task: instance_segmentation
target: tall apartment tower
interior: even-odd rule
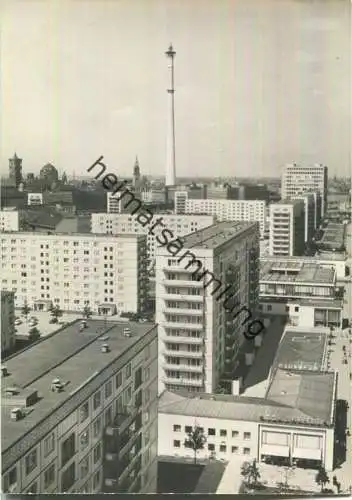
[[[175,148],[175,121],[174,98],[175,89],[174,86],[174,60],[176,53],[173,48],[172,43],[165,53],[169,61],[170,86],[167,90],[168,96],[168,120],[167,135],[166,168],[165,186],[174,186],[176,182]]]
[[[9,158],[9,178],[12,180],[16,187],[18,187],[22,180],[22,159],[21,159],[17,157],[16,153],[15,152],[13,158]]]
[[[297,200],[284,200],[275,204],[270,204],[269,252],[271,256],[298,256],[303,255],[305,247],[305,207],[304,200],[301,199]]]
[[[188,235],[182,238],[182,250],[176,253],[172,243],[157,249],[156,264],[156,321],[158,325],[159,377],[158,388],[159,394],[166,390],[187,390],[191,392],[215,392],[221,383],[232,381],[239,348],[244,340],[244,324],[250,310],[254,317],[258,304],[259,282],[259,223],[241,222],[221,222]],[[235,312],[227,308],[224,301],[228,298],[236,305]]]
[[[318,164],[311,166],[300,166],[294,163],[295,164],[286,165],[283,170],[282,175],[282,190],[281,195],[282,199],[290,199],[291,197],[299,195],[305,192],[310,192],[319,191],[322,199],[321,208],[321,217],[324,217],[327,207],[327,196],[328,174],[328,167]]]

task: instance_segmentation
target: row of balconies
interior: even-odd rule
[[[164,356],[171,356],[175,357],[184,358],[201,359],[204,355],[204,354],[203,350],[195,351],[189,351],[185,349],[183,350],[174,350],[165,348],[163,352]]]
[[[201,323],[196,323],[174,322],[165,320],[161,322],[161,325],[166,328],[185,329],[190,330],[199,331],[203,330],[203,324]]]
[[[164,314],[172,314],[185,315],[189,315],[202,316],[204,313],[202,309],[188,309],[174,308],[164,307],[163,310]]]
[[[189,387],[193,386],[194,387],[201,387],[205,384],[203,378],[191,379],[169,377],[166,373],[162,379],[162,380],[164,384],[173,385],[181,385]]]

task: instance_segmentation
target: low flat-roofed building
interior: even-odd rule
[[[286,460],[287,464],[294,461],[298,467],[307,465],[307,461],[318,466],[322,463],[327,470],[333,470],[333,453],[337,376],[335,372],[325,370],[326,334],[315,332],[315,337],[310,331],[289,331],[287,339],[283,338],[275,363],[268,389],[264,398],[213,394],[190,394],[165,391],[159,399],[158,430],[158,455],[191,457],[194,451],[184,445],[185,436],[196,426],[202,427],[207,439],[204,449],[197,452],[199,457],[229,460],[234,456],[242,457],[243,461],[254,459],[275,463]],[[292,343],[296,342],[300,353],[309,340],[314,348],[306,350],[304,361],[300,364]]]
[[[343,304],[337,282],[337,271],[335,266],[317,259],[307,258],[294,259],[282,258],[263,258],[260,262],[260,285],[259,308],[264,315],[284,316],[291,325],[312,327],[317,326],[333,326],[340,327],[342,323],[343,309]]]
[[[86,327],[81,331],[78,321],[8,359],[2,369],[1,441],[2,447],[2,491],[15,493],[35,493],[152,492],[156,492],[157,418],[157,330],[154,324],[147,324],[86,320]]]
[[[344,251],[345,247],[345,225],[341,224],[329,223],[325,229],[321,240],[316,243],[321,253],[330,252],[340,252]]]

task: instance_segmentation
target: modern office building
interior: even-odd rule
[[[80,332],[78,323],[73,324],[12,357],[2,366],[1,409],[2,431],[1,435],[2,469],[2,491],[6,493],[48,493],[147,492],[156,492],[157,457],[157,330],[154,324],[107,322],[87,320],[85,329]]]
[[[174,205],[174,210],[175,214],[186,214],[186,203],[188,199],[203,199],[206,195],[207,190],[207,186],[193,187],[183,187],[179,186],[176,190],[172,192],[173,199]],[[170,200],[171,193],[170,189],[168,195]]]
[[[249,320],[255,320],[255,313],[258,304],[259,228],[257,223],[223,222],[195,232],[182,238],[182,248],[176,252],[172,244],[157,249],[156,258],[156,320],[158,324],[159,358],[159,394],[165,390],[179,390],[186,389],[192,392],[214,393],[222,381],[231,381],[237,353],[244,340],[243,333]]]
[[[314,236],[316,228],[315,224],[316,222],[316,209],[315,198],[313,193],[305,193],[296,197],[292,197],[293,200],[302,200],[304,205],[304,242],[308,245],[312,240]]]
[[[337,271],[333,265],[311,258],[306,259],[292,258],[269,257],[260,259],[260,283],[259,308],[264,315],[277,317],[282,316],[289,324],[302,327],[329,326],[342,327],[343,307],[341,293],[337,285]]]
[[[303,200],[284,200],[270,205],[269,226],[269,254],[275,256],[282,256],[303,255],[305,248],[305,217],[304,204]]]
[[[260,236],[264,238],[265,226],[265,201],[258,200],[252,201],[247,201],[224,199],[188,199],[186,202],[186,214],[206,214],[216,216],[218,221],[255,221],[259,223],[260,229]]]
[[[274,361],[273,374],[264,397],[253,397],[233,395],[177,393],[165,390],[159,400],[158,427],[158,455],[193,458],[194,451],[185,445],[185,437],[196,425],[202,428],[207,440],[203,450],[198,450],[198,457],[229,461],[235,456],[240,461],[257,460],[280,465],[316,468],[322,465],[328,471],[333,471],[334,455],[334,440],[335,406],[337,395],[337,374],[327,370],[326,357],[328,332],[291,329],[285,333]]]
[[[15,319],[14,298],[14,294],[13,292],[1,290],[1,352],[3,353],[8,351],[14,346],[15,342],[15,328],[14,323]]]
[[[147,247],[148,269],[153,269],[155,265],[155,253],[158,245],[157,238],[160,234],[162,230],[162,226],[151,232],[150,229],[154,222],[151,222],[144,227],[134,216],[129,214],[92,213],[91,216],[91,229],[92,233],[101,234],[121,234],[126,233],[147,235]],[[167,230],[172,232],[175,237],[183,236],[208,226],[214,225],[214,217],[206,215],[178,215],[167,213],[153,213],[153,221],[161,220]]]
[[[20,215],[18,210],[14,207],[6,207],[0,211],[0,231],[5,231],[10,232],[15,231],[19,231],[20,223]]]
[[[67,311],[82,311],[85,306],[89,306],[91,310],[100,314],[114,314],[118,311],[131,312],[143,312],[147,298],[146,291],[148,285],[146,236],[126,234],[122,235],[67,234],[21,233],[1,233],[2,271],[1,289],[15,291],[15,307],[22,307],[25,302],[36,310],[46,310],[53,304]]]
[[[294,163],[284,167],[282,172],[281,195],[282,199],[290,199],[291,197],[299,195],[305,192],[319,191],[322,200],[321,207],[321,217],[323,217],[327,209],[328,172],[328,168],[329,167],[317,164],[312,166],[300,166]]]

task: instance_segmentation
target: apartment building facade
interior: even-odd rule
[[[305,248],[305,217],[304,204],[303,200],[284,200],[270,205],[269,222],[269,254],[275,256],[288,256],[303,255]]]
[[[191,214],[207,214],[216,216],[218,221],[255,221],[259,223],[260,231],[260,235],[263,239],[265,230],[265,219],[266,215],[265,208],[265,201],[257,200],[241,200],[219,199],[204,199],[192,200],[188,199],[186,202],[186,213]]]
[[[15,319],[14,298],[14,293],[9,291],[3,291],[2,289],[1,294],[1,352],[3,353],[10,350],[14,346],[15,342],[15,328],[14,323]]]
[[[0,230],[1,232],[5,231],[10,232],[15,231],[19,231],[20,223],[20,218],[19,211],[18,211],[14,208],[9,207],[0,211]]]
[[[150,224],[143,226],[132,214],[121,214],[93,213],[91,216],[91,229],[92,233],[101,234],[122,234],[126,233],[146,235],[147,239],[147,249],[148,269],[153,271],[155,264],[155,259],[156,249],[158,245],[157,239],[160,229],[156,229],[154,233],[150,231]],[[172,232],[178,238],[198,230],[212,225],[215,220],[213,216],[203,215],[178,215],[166,213],[153,213],[153,220],[162,219],[165,228]]]
[[[244,340],[244,318],[255,314],[258,304],[259,266],[259,228],[257,223],[222,222],[184,237],[183,242],[185,254],[176,256],[170,253],[166,247],[157,249],[156,262],[156,320],[159,326],[159,394],[164,390],[180,390],[185,389],[191,392],[214,392],[222,381],[231,381],[238,350]],[[228,311],[223,303],[226,297],[232,297],[230,304],[239,305]],[[219,295],[225,288],[223,299],[219,299]],[[198,270],[201,262],[202,269]]]
[[[299,196],[291,198],[296,200],[302,200],[304,205],[304,240],[306,244],[309,244],[314,236],[316,228],[316,207],[315,198],[313,193],[305,193]]]
[[[301,166],[294,163],[284,167],[282,172],[281,195],[282,199],[289,199],[294,196],[300,195],[305,192],[311,192],[318,191],[321,196],[321,217],[323,217],[327,209],[328,174],[328,167],[320,164],[316,164],[312,166]]]
[[[66,311],[81,311],[88,305],[93,312],[101,314],[114,314],[118,311],[139,313],[144,310],[148,287],[146,238],[142,235],[126,235],[60,234],[29,233],[1,233],[2,271],[1,289],[15,291],[15,307],[21,307],[26,303],[36,310],[47,310],[53,304]]]
[[[88,320],[84,333],[77,334],[78,327],[72,326],[8,360],[6,367],[6,376],[2,375],[2,492],[7,493],[133,493],[155,493],[157,476],[157,331],[154,324],[114,323],[106,328],[100,322]],[[45,366],[34,361],[44,349],[46,353]],[[124,335],[125,326],[129,326],[129,337]],[[51,368],[59,377],[53,378],[53,374],[46,371]],[[74,345],[71,338],[75,335],[79,337]]]

